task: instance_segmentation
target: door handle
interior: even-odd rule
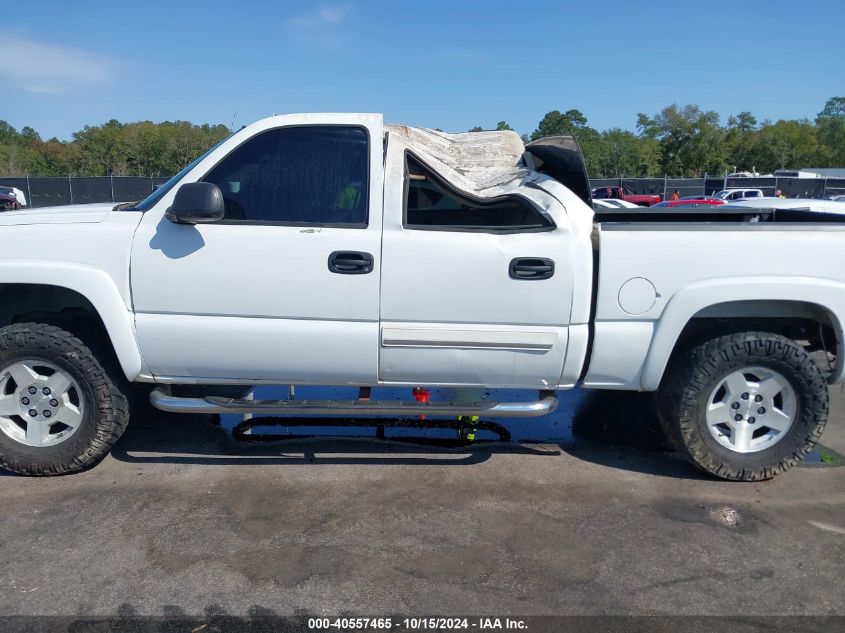
[[[520,280],[542,280],[551,278],[554,273],[554,261],[546,258],[515,258],[510,261],[509,272],[510,278]]]
[[[328,268],[330,272],[338,274],[366,274],[372,272],[374,265],[374,259],[372,254],[363,252],[351,251],[335,251],[330,254],[328,260]]]

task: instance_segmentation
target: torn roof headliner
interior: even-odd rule
[[[392,124],[385,124],[387,134],[401,137],[412,151],[439,173],[461,189],[484,196],[498,195],[511,191],[520,185],[532,172],[520,164],[525,148],[520,136],[515,131],[493,131],[460,133],[452,134],[430,129]]]

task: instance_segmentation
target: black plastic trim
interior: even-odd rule
[[[333,124],[329,123],[317,123],[313,124],[306,123],[291,125],[281,125],[264,130],[248,137],[228,152],[204,173],[196,182],[205,182],[205,178],[227,157],[248,142],[264,134],[282,129],[303,128],[356,128],[364,131],[367,139],[367,178],[366,182],[367,204],[365,219],[365,223],[330,223],[284,222],[252,220],[233,220],[224,218],[213,224],[220,225],[245,225],[332,228],[365,229],[369,226],[371,199],[372,198],[370,188],[372,180],[371,165],[372,140],[369,128],[364,125],[348,123]]]
[[[544,280],[549,279],[554,275],[555,265],[553,259],[532,257],[522,257],[512,259],[509,265],[509,277],[516,280]]]
[[[374,258],[372,254],[358,251],[335,251],[330,254],[328,258],[328,268],[330,272],[338,274],[367,274],[372,272],[374,268]]]

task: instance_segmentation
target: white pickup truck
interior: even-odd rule
[[[555,409],[555,391],[575,387],[659,392],[660,418],[672,443],[700,469],[736,481],[767,479],[799,462],[818,440],[828,416],[828,384],[843,379],[844,257],[842,216],[780,216],[760,210],[662,212],[620,209],[596,222],[580,151],[570,138],[545,139],[525,146],[513,132],[454,134],[388,124],[375,114],[302,114],[271,117],[244,128],[201,156],[141,202],[116,206],[90,205],[3,213],[0,224],[0,466],[20,474],[47,475],[80,471],[100,460],[120,436],[129,420],[131,383],[149,383],[148,398],[160,410],[182,412],[374,416],[536,416]],[[483,387],[534,390],[537,398],[526,402],[418,402],[409,396],[411,386]],[[251,400],[241,393],[256,384],[360,386],[360,398],[351,401]],[[407,402],[370,399],[369,389],[380,386],[409,386]],[[809,354],[825,355],[820,368]]]

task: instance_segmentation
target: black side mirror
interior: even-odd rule
[[[172,205],[165,215],[168,220],[175,223],[189,224],[208,223],[222,220],[225,214],[225,204],[221,190],[214,183],[196,182],[181,185],[177,191]]]

